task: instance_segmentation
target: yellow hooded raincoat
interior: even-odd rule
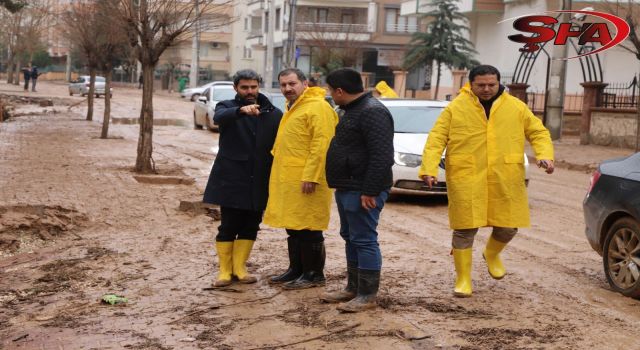
[[[488,120],[481,104],[467,83],[460,91],[459,95],[445,108],[430,133],[424,149],[422,165],[418,175],[437,176],[442,153],[446,149],[445,167],[446,171],[446,181],[449,201],[449,220],[451,229],[463,229],[487,226],[510,227],[529,227],[530,221],[527,193],[525,183],[524,152],[525,138],[530,142],[538,160],[542,159],[553,160],[553,145],[548,131],[523,102],[505,92],[494,101]]]
[[[328,226],[332,193],[327,184],[325,176],[325,167],[326,155],[329,144],[334,135],[338,117],[330,104],[325,101],[326,91],[319,87],[311,87],[306,89],[291,107],[287,109],[281,120],[272,152],[274,156],[269,185],[269,196],[264,221],[267,225],[296,230],[326,230]],[[314,182],[318,184],[313,194],[303,194],[301,188],[303,182]]]
[[[381,81],[377,83],[375,87],[376,91],[380,94],[380,97],[387,98],[397,98],[399,97],[395,91],[384,81]]]

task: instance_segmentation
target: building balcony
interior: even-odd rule
[[[503,13],[505,0],[461,0],[458,7],[461,13],[472,13],[476,12],[487,13],[493,12],[494,13]],[[401,6],[401,15],[410,15],[427,13],[433,9],[432,0],[410,0],[402,3]]]
[[[367,24],[358,24],[336,23],[324,23],[302,22],[298,22],[296,25],[296,31],[299,32],[327,33],[369,33]]]
[[[265,10],[266,6],[266,1],[264,0],[250,0],[247,5],[247,12],[253,16],[261,16],[262,12]]]

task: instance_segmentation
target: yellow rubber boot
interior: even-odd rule
[[[505,268],[498,254],[503,250],[507,243],[500,242],[496,240],[491,236],[488,241],[485,249],[483,253],[483,256],[487,264],[489,273],[494,279],[502,279],[506,273]]]
[[[458,297],[470,297],[472,294],[472,282],[471,278],[472,260],[472,247],[467,249],[453,249],[453,253],[456,273],[457,275],[455,284],[454,295]]]
[[[254,283],[258,280],[253,276],[248,273],[245,265],[250,255],[254,242],[253,240],[235,240],[233,248],[233,273],[238,279],[240,283],[246,283],[244,284]]]
[[[219,263],[219,270],[218,277],[213,286],[220,287],[227,286],[231,284],[232,274],[232,255],[234,247],[234,242],[216,242],[216,247]]]

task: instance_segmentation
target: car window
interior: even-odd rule
[[[213,88],[212,91],[212,100],[217,101],[230,100],[235,98],[236,93],[234,89],[232,88]]]
[[[210,89],[206,89],[201,96],[203,97],[207,97],[210,96]]]
[[[272,104],[283,112],[285,111],[286,100],[285,96],[281,95],[273,95],[271,99]]]
[[[79,78],[75,81],[78,83],[84,83],[85,79],[84,81],[84,78]]]
[[[440,114],[444,108],[440,107],[414,106],[387,106],[392,115],[394,122],[394,128],[396,133],[427,133],[431,130]]]
[[[106,82],[106,79],[103,77],[96,77],[96,82]]]

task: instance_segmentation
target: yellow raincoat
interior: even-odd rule
[[[381,81],[377,83],[375,87],[376,91],[380,94],[380,97],[387,98],[397,98],[399,97],[395,91],[384,81]]]
[[[523,102],[504,91],[493,103],[488,121],[478,97],[474,95],[468,83],[460,91],[459,95],[443,111],[429,135],[424,151],[419,176],[437,176],[442,153],[446,149],[445,168],[449,202],[449,220],[451,229],[463,229],[487,226],[510,227],[529,227],[530,220],[527,193],[525,185],[524,152],[525,138],[530,142],[538,160],[542,159],[553,160],[553,145],[548,131]]]
[[[291,107],[287,109],[281,120],[272,152],[274,156],[269,185],[269,197],[264,218],[265,225],[296,230],[326,230],[328,226],[332,193],[327,184],[325,176],[325,167],[326,155],[330,142],[334,135],[338,117],[330,104],[325,101],[326,91],[319,87],[311,87],[306,89]],[[302,194],[302,181],[317,183],[315,191],[311,194]]]

